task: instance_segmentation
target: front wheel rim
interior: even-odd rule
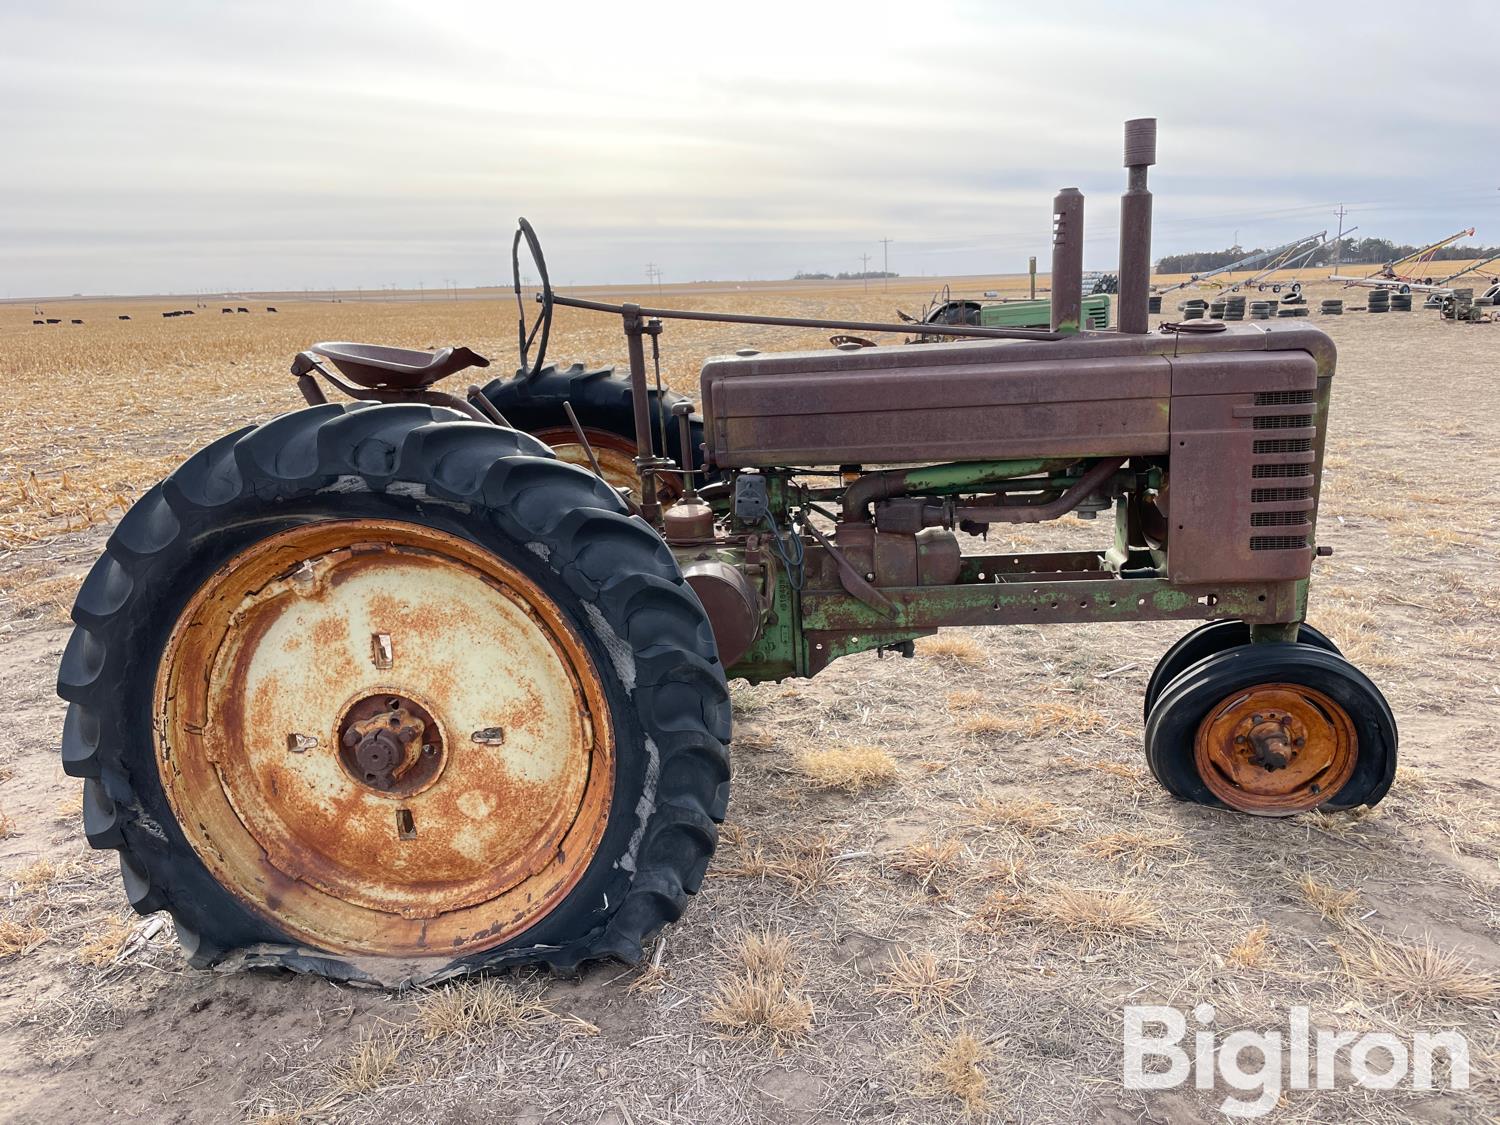
[[[611,803],[616,754],[603,683],[576,629],[532,579],[467,539],[411,522],[361,518],[301,524],[259,541],[221,566],[192,597],[170,634],[158,672],[154,703],[158,768],[165,795],[189,844],[220,885],[245,906],[300,942],[335,952],[405,957],[458,956],[501,945],[544,917],[578,884],[601,842]]]
[[[1358,736],[1348,711],[1324,693],[1297,683],[1268,683],[1237,690],[1216,703],[1199,723],[1194,744],[1194,761],[1200,777],[1213,795],[1234,810],[1265,815],[1284,815],[1312,809],[1334,797],[1353,775],[1358,755]]]

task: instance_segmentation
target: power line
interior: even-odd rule
[[[861,254],[862,270],[862,275],[864,283],[864,291],[868,292],[868,263],[870,256],[867,254]]]
[[[888,238],[881,238],[881,242],[883,246],[883,271],[884,275],[883,284],[883,288],[888,289],[889,275],[888,247],[892,240]]]

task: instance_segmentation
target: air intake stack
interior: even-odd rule
[[[1124,164],[1129,171],[1128,186],[1121,200],[1121,212],[1118,299],[1118,330],[1123,333],[1146,333],[1148,329],[1148,304],[1151,264],[1152,195],[1147,187],[1147,169],[1156,161],[1156,118],[1127,120],[1124,131]]]
[[[1051,287],[1051,327],[1054,332],[1077,333],[1081,326],[1083,232],[1084,196],[1075,188],[1062,188],[1054,198],[1053,217],[1053,245]]]

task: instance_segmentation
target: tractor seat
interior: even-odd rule
[[[374,389],[385,388],[415,389],[429,386],[450,375],[470,367],[488,367],[490,361],[465,347],[448,347],[430,351],[346,342],[324,342],[315,345],[309,350],[329,361],[345,376],[361,386]]]

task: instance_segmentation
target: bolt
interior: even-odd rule
[[[319,740],[315,737],[293,732],[287,735],[287,748],[290,753],[303,753],[318,746]]]
[[[436,747],[432,744],[424,744],[422,748],[422,753],[426,756],[433,756],[436,752]]]

